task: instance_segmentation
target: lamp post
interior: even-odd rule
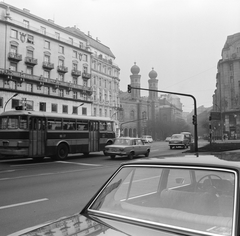
[[[5,113],[6,106],[10,100],[11,100],[19,94],[17,93],[15,94],[7,100],[4,106],[4,111]]]

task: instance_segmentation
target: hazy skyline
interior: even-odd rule
[[[141,87],[148,88],[149,72],[154,68],[158,75],[158,89],[182,93],[191,94],[197,98],[197,106],[211,107],[216,83],[217,64],[221,57],[221,52],[228,36],[240,32],[240,0],[234,0],[121,0],[64,0],[60,1],[54,0],[43,0],[39,1],[33,0],[5,0],[4,2],[21,9],[26,8],[33,14],[45,19],[52,19],[58,25],[65,27],[75,25],[86,34],[90,33],[94,39],[98,38],[102,43],[110,48],[116,58],[115,63],[120,67],[120,89],[125,92],[130,81],[131,69],[135,62],[140,67]],[[193,107],[193,99],[181,97],[184,111],[191,111]],[[141,92],[142,97],[148,94]]]

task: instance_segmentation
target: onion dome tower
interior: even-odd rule
[[[139,87],[140,89],[140,83],[141,75],[139,75],[140,69],[136,64],[136,61],[132,67],[131,66],[131,71],[132,75],[130,75],[131,82],[131,86],[134,87]],[[131,98],[134,99],[140,99],[140,90],[134,89],[131,92]]]
[[[153,70],[149,72],[149,77],[150,79],[148,81],[149,85],[149,89],[152,90],[158,90],[158,80],[155,78],[157,78],[157,74],[155,70],[154,69],[154,68],[151,69]],[[156,101],[157,101],[158,97],[158,92],[153,91],[149,91],[149,100]]]

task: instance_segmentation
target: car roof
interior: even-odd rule
[[[231,154],[224,153],[220,154],[214,154],[216,155],[206,154],[208,155],[200,154],[202,155],[196,154],[177,156],[170,156],[162,157],[164,156],[139,159],[123,163],[121,164],[124,165],[133,165],[131,164],[138,165],[170,165],[187,166],[208,167],[214,167],[231,169],[238,170],[240,171],[240,162],[239,153]]]

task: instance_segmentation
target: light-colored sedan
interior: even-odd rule
[[[145,155],[145,157],[148,157],[150,152],[150,145],[146,145],[142,140],[141,138],[121,137],[116,139],[112,145],[109,145],[105,146],[104,154],[111,157],[113,160],[117,155],[120,156],[128,156],[129,159],[132,159],[134,156]]]

